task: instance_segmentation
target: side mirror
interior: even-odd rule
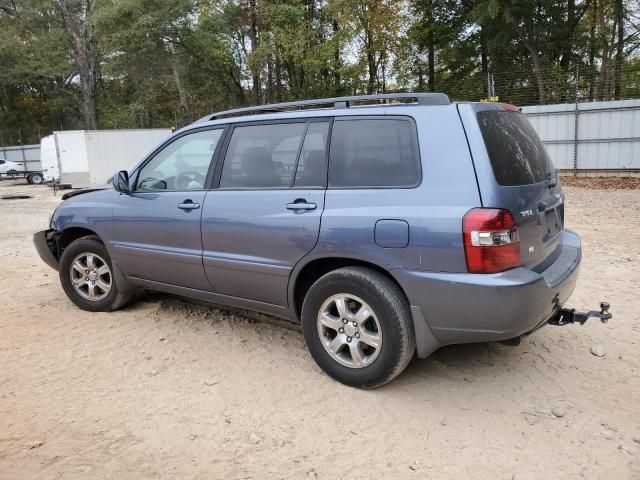
[[[123,170],[118,172],[113,176],[112,181],[115,190],[119,192],[127,194],[131,193],[129,182],[129,178],[127,170]]]

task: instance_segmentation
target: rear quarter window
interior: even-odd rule
[[[337,119],[334,123],[332,131],[329,172],[329,187],[356,188],[399,188],[416,186],[420,181],[420,162],[415,128],[412,122],[407,119],[394,118],[384,119]]]
[[[534,184],[546,180],[549,172],[553,169],[552,163],[544,146],[533,127],[522,113],[510,111],[484,111],[477,114],[478,122],[496,180],[501,186],[513,186]]]

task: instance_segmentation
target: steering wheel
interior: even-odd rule
[[[139,187],[143,190],[167,190],[167,182],[163,180],[159,180],[153,177],[148,177],[139,182]]]
[[[177,190],[183,190],[194,189],[190,187],[191,182],[198,182],[201,187],[204,186],[205,176],[195,171],[187,171],[183,172],[176,176],[175,182]]]

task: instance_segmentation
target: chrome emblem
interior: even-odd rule
[[[528,249],[528,253],[531,254],[533,254],[535,250],[535,247],[534,246],[530,246]]]
[[[519,212],[522,217],[529,217],[534,215],[534,214],[533,210],[524,210]]]

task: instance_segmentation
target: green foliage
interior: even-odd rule
[[[640,0],[296,0],[94,0],[66,0],[66,6],[85,31],[91,34],[97,50],[97,115],[101,128],[182,126],[211,111],[249,104],[372,92],[437,90],[461,100],[479,100],[495,93],[502,100],[522,104],[624,98],[640,95],[640,32],[636,26]],[[77,48],[64,17],[61,0],[0,0],[0,144],[31,143],[54,130],[84,128],[83,94]],[[622,30],[617,19],[622,12]]]

